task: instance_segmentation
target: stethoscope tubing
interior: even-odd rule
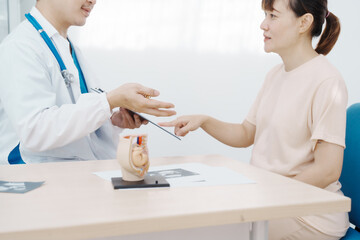
[[[48,35],[43,29],[42,27],[33,16],[29,13],[28,13],[24,15],[28,20],[34,27],[39,33],[53,54],[57,61],[59,65],[61,73],[70,96],[72,103],[75,103],[75,100],[73,92],[71,86],[72,78],[73,76],[68,71],[60,55]]]

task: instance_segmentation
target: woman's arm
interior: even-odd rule
[[[340,178],[342,168],[343,160],[343,155],[344,149],[342,146],[330,143],[323,141],[319,141],[316,146],[314,153],[315,163],[313,166],[307,169],[294,177],[294,179],[322,188],[326,187]]]
[[[234,147],[246,147],[250,146],[254,143],[254,139],[256,127],[245,120],[242,124],[238,124],[230,123],[223,122],[209,116],[207,120],[200,127],[210,135],[219,141],[227,145]]]
[[[159,125],[167,127],[175,127],[174,131],[176,135],[183,136],[187,135],[190,131],[194,131],[200,127],[206,132],[213,137],[223,143],[230,146],[235,147],[248,147],[254,143],[254,139],[256,127],[247,121],[246,120],[241,124],[236,124],[223,122],[209,116],[203,115],[191,115],[187,116],[182,116],[171,122],[159,123]]]

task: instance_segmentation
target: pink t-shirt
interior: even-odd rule
[[[320,55],[291,71],[286,72],[283,64],[275,67],[269,72],[257,97],[246,119],[250,123],[256,126],[255,137],[251,160],[251,164],[285,176],[291,177],[298,174],[314,164],[314,150],[318,139],[345,147],[345,138],[347,95],[347,90],[341,74],[328,61],[323,55]],[[299,218],[304,222],[327,234],[338,236],[343,236],[349,225],[347,212],[317,216],[309,216]],[[341,184],[337,181],[327,186],[327,190],[341,194]]]

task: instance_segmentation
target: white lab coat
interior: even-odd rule
[[[114,139],[118,134],[120,129],[112,125],[110,121],[111,113],[105,94],[91,93],[90,88],[100,87],[97,83],[79,49],[74,47],[90,93],[80,94],[79,75],[70,53],[69,44],[41,14],[37,9],[33,8],[31,13],[44,29],[52,40],[70,73],[74,74],[74,82],[72,86],[76,104],[72,104],[70,96],[60,72],[58,63],[50,50],[35,28],[26,20],[19,25],[3,42],[0,47],[0,163],[4,164],[8,163],[8,153],[20,142],[20,152],[25,163],[46,162],[65,160],[79,160],[108,159],[115,158],[116,150]]]

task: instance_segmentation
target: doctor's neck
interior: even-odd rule
[[[66,39],[67,38],[67,34],[68,28],[72,25],[70,24],[69,24],[61,13],[46,5],[46,1],[38,1],[37,0],[36,7],[40,12],[46,19],[46,20],[50,22],[53,27],[58,31],[60,35]]]

